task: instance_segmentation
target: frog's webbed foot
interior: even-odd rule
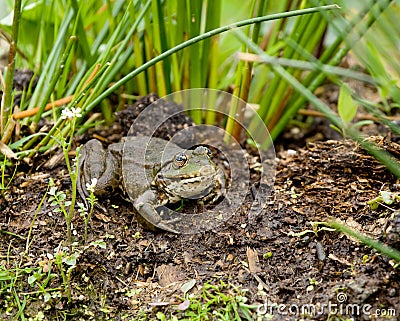
[[[134,202],[134,206],[137,212],[138,220],[141,225],[148,229],[153,230],[159,229],[178,234],[181,233],[170,225],[180,220],[178,219],[174,219],[167,221],[163,220],[155,208],[160,204],[157,204],[157,196],[153,190],[148,190],[138,197],[138,199]]]
[[[207,195],[200,200],[201,203],[211,203],[211,204],[215,203],[222,198],[226,200],[229,205],[231,202],[227,196],[226,179],[225,175],[222,169],[218,168],[216,177],[215,188]]]

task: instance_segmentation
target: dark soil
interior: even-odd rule
[[[334,218],[346,223],[354,229],[399,249],[400,245],[400,216],[398,202],[373,210],[365,203],[378,196],[381,190],[399,193],[400,186],[396,178],[355,143],[348,140],[311,141],[303,147],[290,146],[296,150],[290,150],[283,146],[277,147],[277,167],[274,191],[269,197],[264,210],[257,216],[249,216],[246,210],[252,202],[250,195],[245,203],[226,223],[214,230],[190,235],[177,235],[165,232],[148,232],[138,225],[130,203],[117,196],[102,201],[109,211],[106,215],[96,210],[89,227],[88,243],[100,240],[105,242],[106,248],[77,246],[80,252],[76,266],[71,275],[72,303],[67,303],[66,293],[45,303],[33,294],[26,297],[25,317],[35,317],[38,311],[44,311],[48,320],[89,318],[97,320],[134,320],[144,313],[155,320],[157,311],[176,311],[176,305],[182,302],[181,285],[192,279],[197,281],[191,293],[197,293],[206,281],[217,284],[222,281],[245,289],[249,304],[262,304],[276,317],[272,320],[297,320],[302,317],[311,320],[335,320],[326,307],[330,304],[344,320],[351,317],[355,320],[382,320],[378,313],[397,313],[384,320],[398,320],[400,312],[400,277],[395,262],[343,234],[314,223]],[[65,166],[61,164],[50,170],[45,167],[46,159],[35,160],[35,166],[31,168],[20,167],[9,188],[0,199],[0,262],[3,267],[12,268],[20,262],[22,267],[44,267],[58,271],[54,260],[55,250],[66,246],[64,215],[55,212],[48,199],[39,207],[51,176],[61,190],[70,191],[70,183]],[[103,137],[106,143],[117,141],[122,137],[141,108],[154,101],[154,96],[150,96],[116,116],[118,121],[108,129],[88,133],[76,144],[80,144],[93,137]],[[193,123],[186,117],[175,119],[157,134],[167,139],[174,131]],[[83,243],[83,221],[77,211],[73,221],[75,242]],[[400,144],[375,136],[374,140],[399,157]],[[324,314],[304,316],[296,313],[296,309],[306,305],[313,305]],[[30,226],[36,214],[29,253],[22,258]],[[20,294],[38,291],[27,284],[15,290]],[[62,280],[57,275],[49,281],[48,287],[57,288]],[[5,320],[12,319],[2,307],[0,303],[0,319]],[[0,290],[0,302],[10,297],[10,293]],[[273,303],[287,305],[280,310],[270,310]],[[154,302],[167,302],[162,306],[155,306]],[[14,307],[10,315],[17,313]]]

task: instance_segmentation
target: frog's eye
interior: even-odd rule
[[[176,155],[174,161],[174,165],[176,168],[180,168],[184,166],[187,162],[188,161],[187,157],[184,153],[180,153]]]
[[[200,146],[195,149],[194,153],[200,155],[206,155],[210,157],[212,155],[211,150],[204,146]]]

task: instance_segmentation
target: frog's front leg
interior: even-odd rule
[[[156,210],[156,207],[159,206],[157,194],[152,190],[148,190],[141,194],[134,203],[134,206],[138,214],[139,222],[146,228],[153,230],[156,228],[168,231],[174,233],[179,234],[179,232],[168,225],[168,223],[163,220]]]
[[[79,161],[79,170],[77,182],[77,186],[79,194],[86,203],[86,199],[89,195],[86,185],[87,183],[91,184],[93,178],[98,180],[94,189],[94,194],[97,196],[104,196],[112,194],[119,186],[121,174],[121,156],[122,144],[114,144],[110,145],[108,150],[104,150],[101,143],[98,140],[94,139],[87,142],[82,149]]]

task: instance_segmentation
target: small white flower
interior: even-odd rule
[[[70,110],[67,108],[66,108],[62,110],[61,117],[63,119],[69,119],[73,118],[73,116],[71,110]]]
[[[92,178],[91,183],[86,183],[86,188],[90,193],[94,193],[94,190],[97,184],[97,180],[98,182],[97,178]]]
[[[77,205],[79,209],[78,210],[79,212],[83,212],[88,210],[87,209],[83,203],[81,202],[77,202]]]
[[[57,191],[57,187],[56,186],[52,186],[49,191],[48,194],[52,196],[55,196]]]
[[[67,108],[66,108],[62,110],[61,118],[63,119],[67,119],[72,120],[70,119],[78,118],[82,117],[82,110],[79,106],[78,108],[72,107],[71,109]]]
[[[79,106],[78,108],[72,107],[71,110],[75,117],[78,118],[82,117],[82,110]]]

